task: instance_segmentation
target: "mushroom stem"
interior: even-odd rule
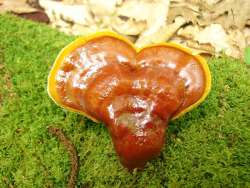
[[[164,144],[165,138],[165,134],[167,126],[167,121],[162,119],[156,115],[143,111],[141,112],[136,112],[130,113],[126,112],[115,118],[114,124],[108,125],[109,132],[110,132],[115,149],[118,155],[123,166],[132,171],[134,168],[143,169],[147,162],[155,157],[159,155]]]

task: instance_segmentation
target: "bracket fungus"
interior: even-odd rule
[[[117,34],[110,32],[100,32],[90,36],[79,38],[74,41],[63,49],[56,59],[48,78],[48,93],[55,103],[64,108],[84,115],[96,122],[103,122],[109,130],[113,143],[115,149],[123,166],[129,169],[139,168],[143,168],[147,162],[159,154],[164,144],[166,130],[168,123],[171,119],[175,119],[194,108],[204,100],[210,91],[211,85],[211,76],[207,63],[201,56],[192,54],[190,50],[178,45],[170,43],[162,43],[145,47],[137,50],[131,42]]]

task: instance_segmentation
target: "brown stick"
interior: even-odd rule
[[[77,151],[75,147],[70,140],[66,137],[61,129],[56,127],[49,127],[48,130],[51,134],[57,137],[60,142],[61,143],[62,143],[68,152],[70,158],[71,164],[71,170],[68,182],[68,188],[74,188],[76,184],[76,181],[79,167],[78,162],[78,158]]]

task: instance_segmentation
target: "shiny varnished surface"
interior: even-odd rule
[[[142,168],[148,160],[157,155],[158,155],[164,143],[165,131],[166,126],[169,119],[200,99],[205,89],[205,76],[202,68],[198,61],[192,56],[176,48],[164,46],[158,46],[146,48],[137,53],[133,48],[124,42],[112,37],[102,37],[91,40],[66,56],[56,76],[57,84],[57,91],[60,97],[61,103],[72,108],[82,111],[103,122],[107,125],[113,140],[114,146],[118,154],[123,165],[130,169],[138,167]]]

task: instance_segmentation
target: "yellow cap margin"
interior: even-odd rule
[[[133,43],[126,38],[114,32],[110,31],[101,31],[88,36],[86,36],[80,37],[75,40],[62,49],[58,55],[53,65],[48,77],[48,81],[47,90],[50,97],[57,105],[71,111],[79,113],[85,116],[98,123],[99,121],[84,112],[77,110],[62,104],[62,102],[60,99],[56,90],[56,77],[57,71],[60,67],[62,63],[64,60],[65,56],[69,54],[76,49],[91,40],[99,37],[108,36],[116,38],[123,41],[131,46],[137,53],[146,48],[157,46],[164,46],[176,48],[187,53],[188,54],[193,56],[201,65],[204,71],[206,79],[206,85],[205,90],[203,94],[199,100],[182,111],[178,114],[173,117],[172,120],[178,118],[191,110],[199,105],[207,96],[211,89],[211,74],[208,66],[206,61],[202,56],[195,54],[193,54],[191,50],[175,43],[160,43],[146,46],[142,48],[136,48]]]

